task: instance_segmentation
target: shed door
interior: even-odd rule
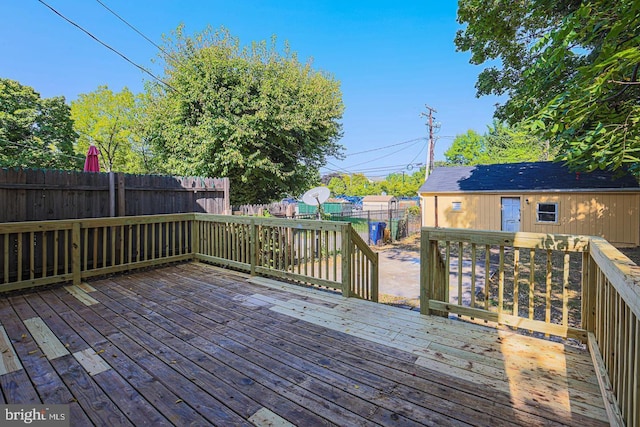
[[[501,200],[502,226],[502,231],[517,232],[520,230],[520,198],[503,197]]]

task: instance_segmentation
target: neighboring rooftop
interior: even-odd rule
[[[364,197],[363,197],[362,201],[365,202],[388,202],[392,200],[397,199],[396,197],[389,195],[369,195]]]
[[[517,163],[435,168],[423,185],[419,188],[419,193],[485,191],[492,191],[575,190],[584,191],[597,189],[610,191],[623,189],[640,191],[640,185],[635,177],[629,174],[620,176],[608,171],[580,172],[582,173],[571,172],[568,167],[560,163],[552,162],[525,162]]]

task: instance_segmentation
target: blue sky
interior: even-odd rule
[[[275,34],[281,42],[286,40],[301,59],[313,58],[314,67],[330,73],[341,82],[345,112],[342,120],[344,135],[340,143],[345,146],[348,157],[342,161],[332,158],[322,172],[362,172],[370,176],[383,176],[393,172],[407,171],[410,164],[425,163],[427,142],[423,140],[359,154],[361,152],[426,137],[425,103],[437,110],[436,119],[441,125],[436,146],[436,160],[444,158],[443,154],[455,136],[471,129],[483,133],[491,122],[496,97],[476,98],[474,83],[482,68],[468,64],[469,54],[456,52],[453,40],[459,26],[456,21],[457,2],[452,0],[432,1],[288,0],[284,1],[230,0],[100,0],[159,45],[163,34],[169,33],[183,22],[188,33],[197,32],[209,25],[215,28],[224,26],[244,44],[269,38]],[[36,0],[2,1],[3,24],[0,28],[0,77],[11,78],[34,88],[44,97],[64,95],[68,102],[105,84],[116,92],[126,86],[134,92],[143,91],[143,82],[148,76],[62,19]],[[50,5],[138,64],[157,71],[151,60],[156,57],[156,48],[125,25],[95,0],[43,0]]]

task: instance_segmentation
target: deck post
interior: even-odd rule
[[[373,261],[372,277],[371,288],[371,298],[373,302],[379,302],[379,256],[376,251]]]
[[[424,315],[430,315],[431,313],[429,306],[429,301],[431,297],[430,292],[430,288],[431,284],[429,279],[433,277],[430,270],[434,267],[428,264],[432,257],[428,231],[421,229],[420,246],[420,304],[420,313]]]
[[[581,327],[588,332],[595,332],[596,296],[596,292],[597,286],[596,282],[597,274],[597,264],[591,259],[590,250],[582,254],[582,299],[581,318],[582,323]]]
[[[253,217],[250,222],[250,272],[251,276],[256,276],[256,270],[258,250],[257,251],[258,242],[256,221]]]
[[[351,265],[352,261],[351,259],[352,251],[351,249],[353,244],[351,240],[351,236],[350,232],[351,228],[350,222],[342,225],[341,234],[342,239],[341,244],[342,260],[341,258],[342,287],[342,293],[344,297],[350,297],[351,277]]]
[[[81,222],[74,222],[72,226],[71,241],[72,249],[71,253],[72,271],[73,285],[80,285],[81,283]]]
[[[200,255],[200,235],[199,231],[200,227],[200,222],[194,213],[191,223],[191,251],[190,251],[192,255],[194,260],[199,260],[198,255]]]

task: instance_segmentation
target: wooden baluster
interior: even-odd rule
[[[476,308],[476,303],[475,299],[476,297],[476,265],[477,261],[476,259],[477,255],[477,251],[476,244],[472,242],[471,247],[471,276],[470,278],[471,296],[470,308]]]
[[[546,265],[546,282],[545,305],[545,322],[550,324],[551,318],[551,306],[552,284],[552,253],[551,249],[546,251],[547,256]],[[548,333],[544,335],[548,337]]]
[[[43,231],[42,234],[42,273],[41,278],[47,277],[47,267],[48,261],[47,257],[48,253],[47,236],[48,231]]]
[[[463,269],[463,242],[458,242],[458,265],[457,272],[458,278],[457,276],[458,286],[458,305],[463,306],[463,273],[462,275]]]
[[[53,262],[53,275],[56,276],[58,275],[58,271],[59,265],[58,267],[59,259],[59,230],[55,229],[54,232],[53,237],[54,241],[53,246],[54,251],[53,254],[54,259]],[[8,258],[8,253],[5,249],[5,253]],[[8,236],[5,236],[5,241],[7,237]]]
[[[514,248],[514,263],[513,296],[513,315],[518,317],[519,313],[519,285],[520,253],[519,248]]]
[[[22,243],[23,237],[23,233],[19,232],[18,234],[17,232],[17,267],[18,271],[17,280],[18,282],[22,281],[22,274],[23,260],[22,253],[23,241]]]
[[[490,245],[485,245],[485,284],[484,282],[485,288],[485,310],[488,311],[490,303],[490,249],[491,251]]]
[[[498,313],[501,314],[504,309],[504,247],[502,244],[499,248],[499,269],[498,292]]]
[[[30,232],[29,235],[29,276],[30,280],[33,280],[35,277],[35,237],[34,232]]]
[[[563,278],[562,300],[563,305],[562,324],[564,326],[568,326],[569,322],[569,284],[570,262],[570,256],[569,252],[565,252],[564,255]]]

